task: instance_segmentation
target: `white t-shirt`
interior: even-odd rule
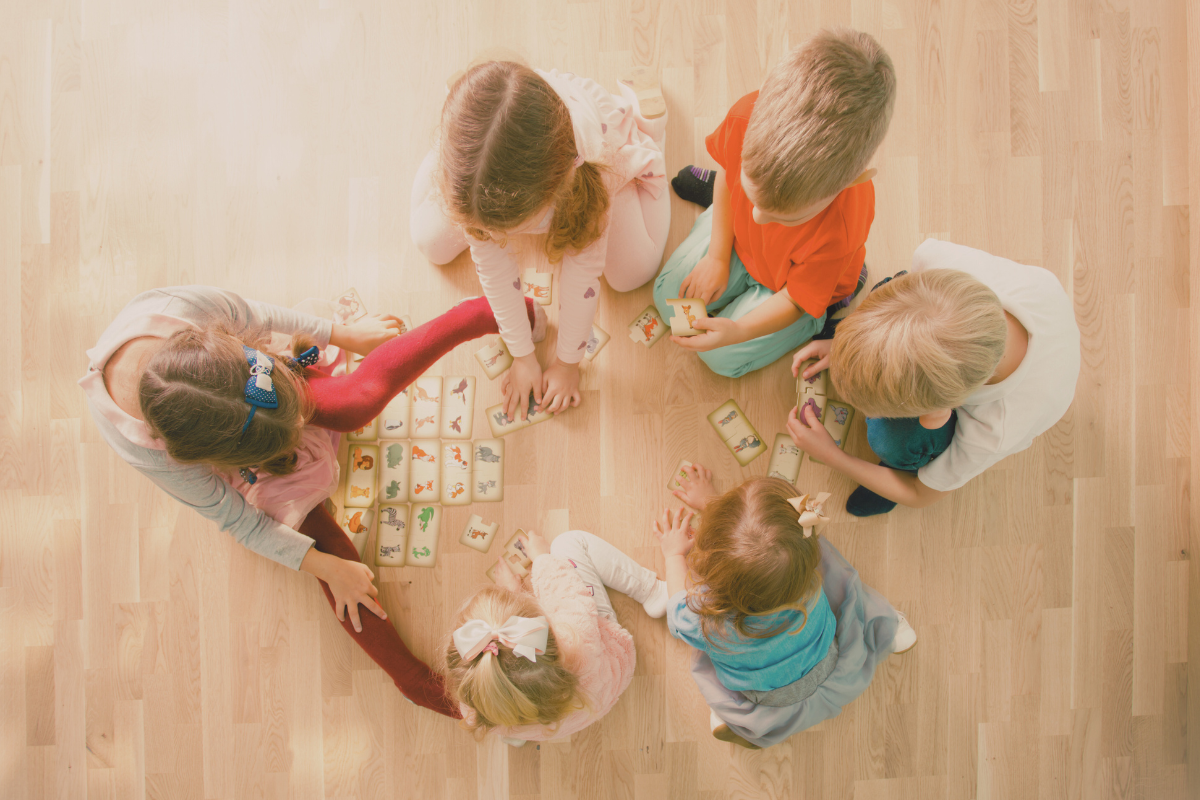
[[[1035,437],[1052,427],[1066,412],[1073,399],[1080,368],[1080,334],[1074,318],[1072,302],[1054,275],[1043,268],[1027,266],[972,248],[929,238],[915,250],[912,261],[912,271],[943,268],[964,271],[994,290],[1004,309],[1019,321],[1029,334],[1027,353],[1013,374],[1000,383],[981,387],[957,409],[957,426],[949,449],[918,471],[918,479],[925,485],[937,491],[955,490],[1005,457],[1028,448]]]

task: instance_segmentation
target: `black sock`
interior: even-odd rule
[[[680,198],[697,204],[705,208],[712,206],[715,181],[715,171],[694,166],[687,166],[679,171],[676,177],[671,180],[671,184]]]
[[[846,511],[854,517],[865,517],[888,513],[898,504],[875,493],[863,486],[859,486],[850,495],[846,504]]]

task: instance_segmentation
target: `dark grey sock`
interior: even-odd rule
[[[865,517],[888,513],[896,507],[896,503],[885,498],[862,486],[858,486],[847,499],[846,508],[847,512],[856,517]]]
[[[683,199],[707,208],[712,205],[715,182],[715,171],[690,165],[680,170],[676,177],[671,180],[671,184],[678,196]]]

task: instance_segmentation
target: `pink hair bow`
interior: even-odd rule
[[[827,492],[822,492],[814,496],[807,494],[787,500],[799,513],[798,523],[802,526],[804,538],[809,538],[817,525],[826,523],[829,519],[823,515],[823,504],[832,494]]]
[[[464,660],[469,661],[481,654],[493,642],[497,642],[510,649],[517,655],[536,663],[536,654],[545,653],[549,629],[546,617],[526,618],[513,615],[500,628],[492,628],[485,620],[471,619],[452,633],[454,645]]]

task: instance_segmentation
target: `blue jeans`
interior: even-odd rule
[[[881,465],[903,471],[914,472],[940,455],[950,446],[956,427],[957,413],[953,410],[949,419],[942,427],[932,430],[924,428],[917,418],[866,418],[868,443],[873,451],[881,460]]]
[[[768,365],[801,346],[823,327],[825,316],[816,319],[805,312],[800,319],[779,331],[751,340],[699,353],[700,358],[714,373],[735,378]],[[668,321],[674,313],[665,300],[679,297],[679,290],[682,283],[708,251],[711,238],[713,209],[709,207],[696,221],[689,235],[671,255],[654,283],[654,302],[660,314]],[[730,261],[729,281],[725,292],[714,302],[707,306],[709,312],[725,318],[736,320],[748,314],[776,293],[751,277],[734,251]]]

